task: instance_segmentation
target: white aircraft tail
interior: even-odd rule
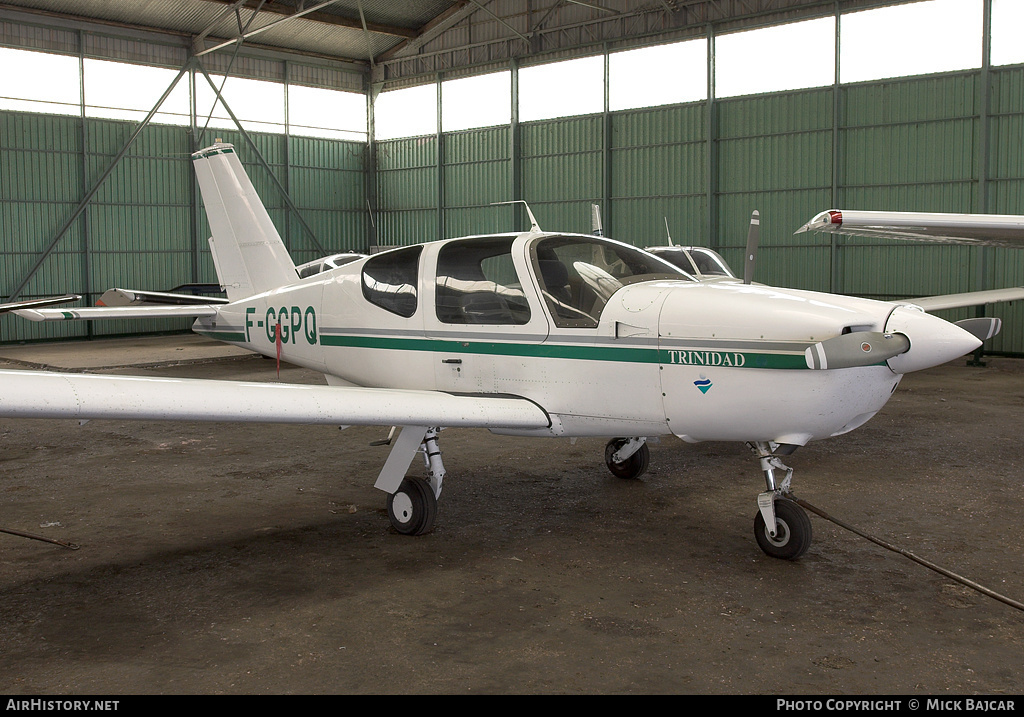
[[[295,282],[297,275],[292,259],[232,146],[228,144],[219,143],[192,154],[192,158],[212,233],[210,244],[219,281],[226,291],[229,300],[233,301]]]

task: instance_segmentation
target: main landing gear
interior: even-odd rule
[[[758,512],[755,517],[754,532],[759,547],[769,556],[781,559],[794,560],[802,556],[810,546],[812,538],[812,528],[809,518],[802,508],[791,498],[790,486],[793,470],[784,464],[768,442],[747,443],[759,459],[768,490],[758,495]],[[781,483],[776,485],[776,470],[784,470],[785,476]]]
[[[437,514],[437,504],[446,472],[444,468],[438,443],[438,435],[441,429],[436,427],[428,428],[404,427],[398,437],[375,486],[388,492],[387,511],[390,522],[397,532],[406,535],[422,535],[433,530]],[[416,452],[422,453],[429,478],[404,477],[408,466]]]

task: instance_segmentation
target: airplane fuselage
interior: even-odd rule
[[[552,419],[549,429],[501,432],[569,436],[652,436],[673,434],[687,441],[725,440],[764,441],[799,445],[852,430],[881,410],[901,378],[897,361],[831,371],[810,370],[804,352],[817,342],[852,331],[883,331],[898,317],[905,321],[946,322],[892,303],[754,285],[702,283],[666,268],[635,283],[617,280],[588,261],[572,261],[565,300],[556,303],[543,275],[548,242],[562,253],[591,252],[598,264],[603,250],[591,236],[531,234],[449,240],[395,250],[371,258],[221,307],[216,317],[198,319],[194,330],[324,374],[334,384],[525,397],[542,407]],[[446,267],[447,256],[461,241],[468,251],[494,242],[472,269]],[[497,279],[478,273],[489,262],[496,262]],[[606,256],[611,271],[622,260]]]

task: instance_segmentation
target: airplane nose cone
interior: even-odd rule
[[[895,373],[900,374],[921,370],[942,364],[971,352],[980,346],[982,342],[972,334],[949,322],[915,308],[901,306],[894,310],[887,321],[885,329],[886,333],[899,333],[905,335],[910,341],[910,350],[889,359],[887,363]]]

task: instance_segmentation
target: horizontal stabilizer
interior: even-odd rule
[[[223,304],[228,303],[227,299],[219,297],[198,296],[193,294],[186,294],[146,291],[113,288],[107,290],[97,301],[97,306],[116,307],[134,305],[150,305],[154,304],[167,305],[192,305]]]
[[[910,341],[906,336],[898,333],[890,334],[878,332],[855,332],[838,336],[818,343],[806,349],[805,353],[808,369],[832,369],[861,367],[879,364],[910,349]]]
[[[103,306],[67,309],[37,309],[31,308],[13,310],[17,315],[35,322],[110,319],[196,318],[206,316],[215,316],[218,312],[218,307],[210,304],[181,306],[169,305],[135,305],[108,307]]]
[[[0,417],[26,418],[123,419],[351,425],[410,425],[520,429],[548,428],[550,423],[547,413],[530,400],[512,397],[459,396],[433,391],[427,391],[205,380],[52,373],[33,371],[0,371]]]

